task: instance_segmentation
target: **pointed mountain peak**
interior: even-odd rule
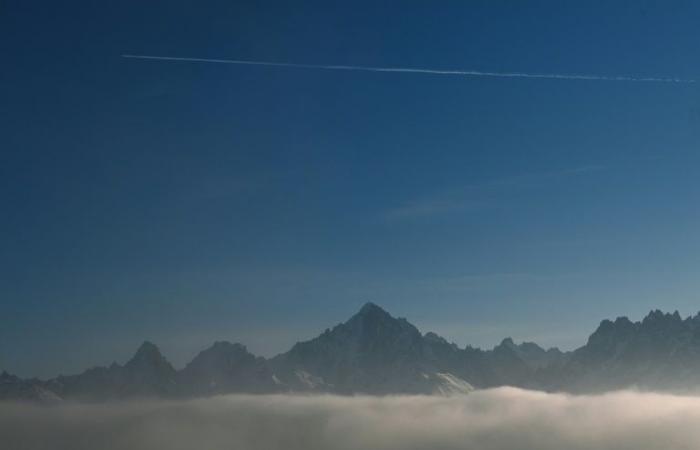
[[[503,339],[500,345],[502,346],[511,347],[516,347],[516,345],[511,337],[507,337]]]
[[[351,354],[376,355],[385,350],[385,354],[397,354],[399,346],[404,351],[406,347],[416,346],[423,338],[419,330],[403,318],[395,318],[382,308],[372,302],[368,302],[355,314],[345,322],[339,324],[315,338],[308,341],[299,342],[287,353],[287,357],[307,359],[307,358],[332,359],[346,358]]]
[[[519,353],[520,349],[515,343],[511,337],[505,337],[501,342],[501,343],[494,347],[493,350],[494,352],[503,354],[508,353],[508,354],[515,353]]]
[[[371,302],[368,302],[363,305],[361,309],[345,323],[354,327],[360,325],[374,327],[379,326],[393,328],[402,328],[406,326],[414,327],[405,320],[406,319],[394,317],[385,310],[376,304]]]
[[[613,333],[617,331],[629,330],[635,326],[635,323],[631,321],[628,317],[624,316],[620,316],[615,319],[614,322],[608,319],[605,319],[601,321],[598,327],[593,334],[597,335]]]
[[[148,365],[153,366],[170,366],[170,364],[162,354],[156,345],[149,341],[144,341],[131,359],[127,362],[126,367],[131,367]]]
[[[151,342],[146,340],[141,345],[136,352],[135,357],[144,356],[161,356],[160,351],[156,345]]]
[[[642,323],[644,325],[666,323],[666,324],[683,322],[677,310],[673,313],[665,313],[658,309],[649,312],[647,316],[643,318]]]
[[[373,338],[382,339],[407,333],[418,338],[422,338],[422,335],[415,326],[409,323],[406,319],[394,317],[385,310],[376,304],[371,302],[366,302],[358,312],[342,325],[345,331],[357,336],[361,335],[368,338]]]
[[[643,321],[650,320],[660,319],[660,318],[664,317],[664,313],[660,310],[658,309],[654,309],[656,310],[651,310],[643,320]]]
[[[186,366],[182,372],[185,378],[192,377],[196,378],[231,373],[241,367],[254,367],[257,360],[256,356],[249,352],[244,345],[237,343],[233,343],[226,341],[217,341],[213,345],[197,354]]]
[[[359,311],[357,315],[378,315],[389,316],[389,313],[382,308],[376,304],[372,302],[366,302]]]

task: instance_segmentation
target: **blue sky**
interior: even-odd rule
[[[572,1],[376,2],[150,2],[9,2],[0,6],[0,104],[0,201],[2,205],[0,268],[0,368],[22,375],[48,376],[127,359],[143,339],[154,340],[177,366],[215,340],[241,341],[257,354],[272,355],[346,318],[368,300],[458,343],[490,347],[506,336],[569,349],[582,344],[601,319],[625,314],[637,320],[652,307],[692,314],[699,310],[700,84],[469,77],[336,71],[132,60],[119,57],[123,53],[322,64],[700,79],[700,8],[695,2],[576,2]]]

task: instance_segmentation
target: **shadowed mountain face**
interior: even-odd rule
[[[309,341],[296,344],[290,351],[273,359],[271,364],[282,379],[284,383],[296,389],[306,386],[313,389],[331,390],[342,393],[363,392],[372,393],[393,392],[422,392],[429,389],[424,375],[436,370],[424,357],[423,338],[419,330],[404,319],[395,319],[382,309],[371,303],[366,303],[359,312],[346,322],[326,331],[318,337]],[[305,374],[309,374],[315,378],[310,381]]]
[[[55,393],[45,388],[39,380],[23,380],[4,371],[0,375],[0,400],[25,401],[39,401],[45,403],[55,402],[62,400]]]
[[[99,367],[90,369],[78,375],[61,376],[44,383],[44,387],[62,398],[85,400],[101,400],[137,397],[161,397],[175,394],[177,386],[176,381],[177,372],[165,358],[154,344],[146,341],[139,348],[133,357],[123,366],[114,363],[108,367]]]
[[[246,347],[240,344],[232,344],[228,342],[217,342],[209,348],[199,353],[178,375],[178,384],[181,394],[190,395],[207,395],[211,394],[241,392],[255,393],[274,392],[280,390],[264,358],[257,357],[247,351]]]
[[[0,399],[54,401],[65,399],[94,401],[140,397],[163,397],[170,398],[232,393],[323,392],[343,394],[444,394],[465,393],[475,388],[508,385],[549,390],[591,392],[635,386],[643,388],[674,390],[695,390],[700,384],[700,315],[684,319],[677,313],[669,314],[653,311],[639,323],[623,317],[614,321],[604,320],[583,347],[567,354],[555,349],[546,350],[531,342],[517,344],[508,337],[490,351],[470,347],[462,348],[431,332],[424,334],[403,318],[395,318],[375,304],[368,303],[347,321],[327,330],[316,338],[295,344],[289,351],[268,360],[251,354],[242,344],[218,342],[200,353],[180,371],[176,371],[154,344],[146,341],[126,364],[92,368],[78,375],[62,376],[46,381],[20,379],[5,372],[0,375]]]
[[[700,315],[682,319],[678,313],[668,314],[658,310],[650,312],[641,322],[632,322],[624,316],[613,321],[604,320],[590,337],[586,345],[574,351],[568,363],[560,370],[550,372],[548,381],[549,387],[583,392],[615,389],[634,385],[642,389],[695,390],[700,386]]]

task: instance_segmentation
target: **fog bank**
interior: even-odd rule
[[[182,402],[153,402],[48,406],[0,404],[0,447],[15,450],[95,450],[189,450],[193,449],[290,450],[376,450],[397,449],[543,450],[612,449],[621,450],[700,449],[700,397],[678,396],[632,392],[619,392],[596,396],[571,396],[528,391],[511,388],[497,388],[454,397],[227,396]]]

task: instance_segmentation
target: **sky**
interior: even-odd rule
[[[241,342],[258,355],[271,356],[346,319],[368,301],[459,344],[491,348],[506,336],[570,350],[583,344],[602,319],[624,315],[637,320],[654,308],[690,315],[700,310],[700,208],[700,83],[686,83],[484,77],[127,59],[124,54],[307,64],[615,77],[700,79],[700,6],[695,2],[521,1],[420,2],[238,2],[222,1],[26,2],[0,1],[0,208],[0,368],[22,376],[47,377],[128,359],[144,339],[152,340],[178,368],[217,339]]]

